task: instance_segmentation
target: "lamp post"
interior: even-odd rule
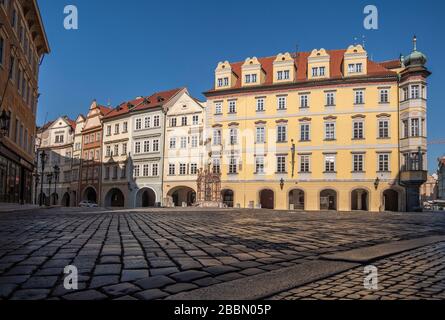
[[[380,181],[379,177],[377,177],[374,182],[375,191],[376,190],[377,190],[379,186],[380,182]]]
[[[43,206],[43,190],[44,174],[45,166],[47,158],[47,155],[44,149],[40,154],[41,166],[41,176],[40,174],[41,181],[40,179],[41,184],[41,188],[39,198],[39,205],[42,206]]]
[[[34,175],[35,183],[34,188],[35,192],[34,197],[34,204],[37,204],[38,184],[39,186],[40,176],[37,171],[36,173],[35,171]],[[36,170],[38,170],[37,168]]]
[[[54,171],[54,192],[55,196],[54,197],[54,201],[53,205],[56,205],[57,197],[58,199],[57,192],[57,183],[59,179],[60,169],[61,168],[57,165],[56,165],[53,167]]]
[[[280,183],[280,187],[282,191],[284,188],[285,181],[284,178],[281,178]]]
[[[10,117],[8,113],[4,110],[1,112],[0,119],[0,138],[2,138],[9,135],[10,121]]]
[[[49,204],[51,204],[51,186],[53,177],[53,173],[48,173],[47,176],[47,178],[49,186],[50,201]]]

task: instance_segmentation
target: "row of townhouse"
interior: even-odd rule
[[[181,88],[160,92],[123,103],[115,108],[104,107],[93,101],[87,116],[79,115],[75,121],[65,116],[47,124],[38,130],[37,151],[39,181],[36,185],[35,202],[55,205],[76,206],[82,201],[90,201],[106,207],[142,207],[191,205],[195,203],[198,171],[203,166],[204,156],[204,104],[191,96],[186,88]]]
[[[419,187],[426,181],[427,171],[427,79],[431,73],[425,66],[426,58],[417,48],[415,39],[412,54],[397,60],[373,62],[362,45],[352,45],[342,50],[315,49],[311,52],[286,53],[264,58],[251,57],[241,62],[219,62],[216,69],[213,88],[205,92],[206,104],[191,97],[185,89],[173,90],[135,99],[110,110],[93,104],[88,117],[78,119],[75,131],[79,138],[72,152],[80,161],[79,188],[70,187],[73,193],[68,196],[76,202],[83,198],[106,206],[147,207],[158,205],[173,206],[203,204],[224,205],[230,207],[305,210],[324,210],[411,211],[420,208]]]

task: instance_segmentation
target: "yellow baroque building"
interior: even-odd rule
[[[425,67],[426,57],[415,48],[410,55],[403,58],[379,63],[370,60],[366,51],[361,45],[353,45],[343,50],[315,49],[311,52],[286,53],[264,58],[253,57],[237,63],[220,62],[215,71],[215,83],[212,89],[204,93],[207,98],[206,127],[209,158],[213,171],[221,173],[222,202],[229,207],[291,210],[386,211],[411,211],[419,208],[419,187],[426,179],[426,80],[430,73]]]

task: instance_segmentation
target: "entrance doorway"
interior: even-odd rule
[[[273,191],[269,189],[265,189],[260,192],[260,200],[261,208],[266,209],[274,209],[274,193]]]
[[[337,193],[335,190],[328,189],[324,190],[320,193],[320,210],[329,210],[336,211],[337,209]]]

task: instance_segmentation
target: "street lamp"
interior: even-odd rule
[[[280,187],[282,191],[284,189],[284,185],[285,183],[284,178],[281,178],[280,183]]]
[[[53,168],[54,172],[54,203],[52,204],[56,205],[57,197],[57,183],[59,179],[60,169],[61,168],[57,165],[56,164]]]
[[[376,190],[378,189],[380,181],[379,177],[377,177],[374,182],[374,186]]]
[[[53,173],[48,173],[47,176],[47,178],[49,186],[49,194],[50,200],[49,204],[51,204],[51,186],[53,177]]]
[[[39,186],[40,176],[37,171],[36,173],[35,171],[34,176],[35,181],[34,190],[35,190],[34,195],[34,204],[37,204],[38,184]]]
[[[10,117],[8,113],[4,110],[3,110],[0,116],[0,138],[2,138],[9,135],[10,121]]]
[[[45,151],[46,150],[42,150],[41,154],[40,152],[41,168],[41,173],[40,177],[41,177],[40,183],[41,181],[41,186],[39,204],[41,206],[43,206],[43,190],[44,174],[45,166],[47,158],[47,155]]]

